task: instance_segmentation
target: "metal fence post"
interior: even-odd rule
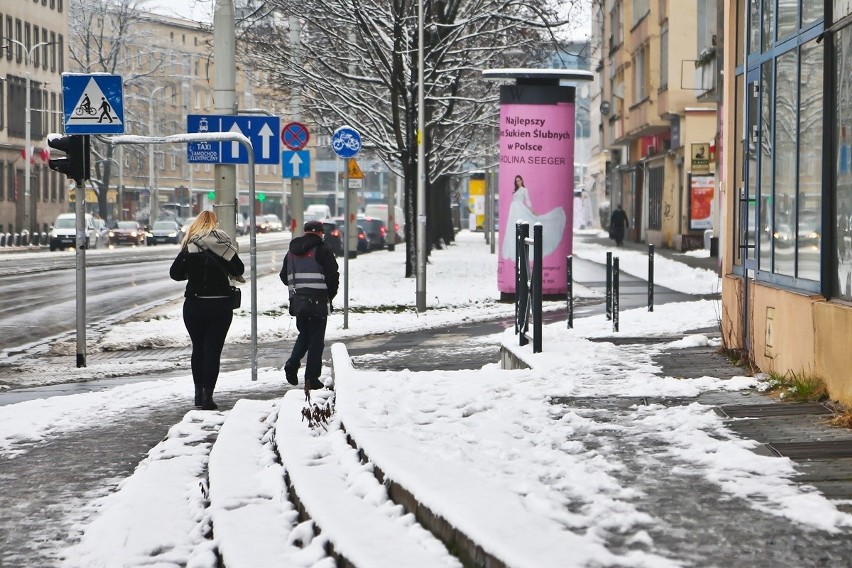
[[[654,245],[649,243],[648,248],[649,249],[648,256],[648,311],[653,313],[654,303]]]
[[[533,352],[538,353],[542,351],[542,335],[543,327],[542,323],[543,257],[543,226],[539,223],[535,223],[533,231],[534,236],[533,249],[533,285],[532,294],[533,326]]]
[[[615,257],[613,260],[612,271],[613,269],[612,278],[612,313],[613,331],[618,333],[619,329],[619,258]]]
[[[567,325],[568,329],[573,329],[573,255],[566,256],[566,268],[567,290]]]
[[[606,288],[605,295],[606,317],[607,320],[612,319],[612,260],[613,262],[612,252],[606,252]]]

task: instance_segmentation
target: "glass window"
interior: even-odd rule
[[[5,198],[5,181],[6,179],[4,170],[6,165],[2,162],[0,162],[0,201],[3,201]]]
[[[801,48],[800,64],[801,82],[799,113],[799,128],[800,132],[798,186],[798,206],[797,277],[819,281],[821,276],[821,236],[823,232],[821,228],[823,204],[822,194],[823,180],[822,156],[824,144],[823,137],[823,113],[824,47],[813,40]]]
[[[836,223],[838,262],[837,286],[839,296],[847,300],[852,300],[852,248],[852,227],[850,223],[852,219],[852,27],[845,27],[835,35],[835,43],[837,66],[835,78],[836,126],[836,196],[838,213]]]
[[[764,51],[768,50],[774,43],[775,37],[775,23],[774,12],[775,0],[762,0],[761,50]]]
[[[798,0],[778,0],[778,39],[783,39],[791,35],[798,27]]]
[[[796,163],[798,88],[798,64],[797,49],[784,54],[776,60],[775,129],[773,220],[773,239],[774,273],[790,276],[795,276],[794,254],[796,242],[796,207]]]
[[[769,271],[771,267],[770,247],[772,182],[772,162],[773,150],[772,127],[772,100],[774,76],[772,61],[770,60],[762,65],[761,71],[760,90],[761,97],[760,108],[759,165],[760,171],[759,181],[760,185],[759,192],[759,214],[758,241],[760,246],[759,253],[759,268],[763,271]]]

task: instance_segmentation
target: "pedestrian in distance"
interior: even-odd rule
[[[292,385],[298,384],[297,372],[306,353],[305,382],[307,388],[318,389],[324,386],[320,379],[327,319],[332,307],[332,301],[337,293],[339,285],[339,268],[333,252],[323,241],[324,230],[322,222],[314,220],[304,223],[304,235],[291,241],[279,276],[282,282],[289,287],[289,314],[295,316],[298,335],[289,358],[284,367],[286,380]]]
[[[611,216],[610,226],[611,236],[616,242],[616,246],[622,246],[626,231],[629,225],[627,216],[620,203],[619,202],[616,209]]]
[[[213,211],[202,211],[190,226],[182,242],[180,251],[170,269],[170,277],[177,281],[187,280],[183,310],[183,318],[192,343],[191,369],[195,388],[195,406],[200,406],[204,410],[216,410],[218,406],[213,399],[213,394],[219,374],[221,354],[233,316],[231,279],[242,281],[244,266],[229,235],[218,228],[218,219]]]

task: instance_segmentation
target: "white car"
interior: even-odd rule
[[[52,226],[49,236],[49,247],[50,251],[76,246],[76,213],[65,213],[59,215]],[[100,241],[100,234],[98,231],[95,220],[91,214],[85,214],[85,219],[84,223],[88,241],[84,244],[84,248],[97,248]]]

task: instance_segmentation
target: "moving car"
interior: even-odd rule
[[[49,239],[49,250],[53,251],[71,246],[72,247],[76,246],[76,213],[65,213],[58,215],[50,232]],[[97,229],[93,216],[90,214],[85,214],[84,226],[86,231],[87,240],[83,248],[97,248],[100,241],[100,235]]]
[[[268,224],[270,231],[277,232],[283,231],[283,223],[277,215],[273,214],[265,214],[264,217]]]
[[[159,243],[169,243],[178,244],[182,239],[184,234],[181,226],[175,219],[171,218],[156,221],[151,229],[147,239],[148,245],[155,245]]]
[[[147,241],[146,232],[143,226],[136,221],[119,221],[116,227],[112,229],[108,232],[109,242],[110,246],[116,246],[122,244],[135,245],[145,245]]]
[[[271,231],[270,225],[265,216],[261,215],[257,215],[255,218],[255,229],[256,233],[266,233]]]

